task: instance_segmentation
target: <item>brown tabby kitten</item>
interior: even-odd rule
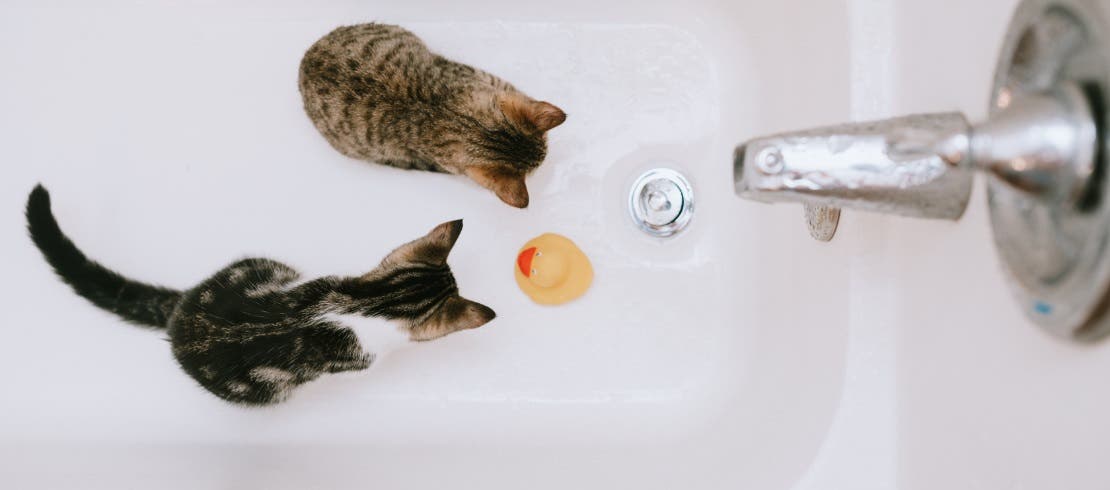
[[[333,147],[345,155],[397,167],[465,175],[494,192],[502,201],[521,209],[530,202],[524,178],[541,164],[546,154],[546,132],[564,122],[566,115],[552,104],[531,99],[506,82],[490,74],[432,53],[418,37],[401,27],[374,23],[337,28],[315,43],[306,53],[300,65],[299,87],[308,116]]]
[[[129,279],[86,257],[60,229],[52,213],[48,191],[38,185],[28,199],[26,214],[30,236],[59,277],[89,302],[135,324],[165,330],[175,359],[201,386],[222,399],[240,404],[261,405],[285,401],[294,388],[328,373],[365,370],[389,349],[408,342],[433,340],[463,329],[477,328],[495,317],[491,308],[462,298],[446,260],[462,229],[462,220],[441,224],[425,236],[395,249],[372,271],[358,276],[302,279],[297,271],[282,263],[264,258],[243,259],[227,266],[192,288],[178,291]]]

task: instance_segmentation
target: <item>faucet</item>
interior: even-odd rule
[[[824,209],[833,221],[823,235],[810,226],[815,239],[831,240],[839,207],[914,217],[959,220],[968,204],[975,173],[986,174],[989,209],[994,242],[1018,303],[1029,320],[1055,336],[1077,341],[1091,341],[1110,334],[1110,186],[1106,168],[1110,161],[1110,118],[1103,103],[1110,97],[1110,27],[1101,0],[1023,0],[1011,21],[995,73],[988,119],[972,125],[963,114],[954,112],[912,115],[877,121],[836,125],[755,138],[737,146],[733,156],[735,193],[742,198],[765,202],[795,202],[804,204],[810,214]]]
[[[1062,202],[1079,203],[1087,190],[1088,179],[1094,171],[1097,142],[1091,103],[1080,88],[1067,82],[1046,93],[1001,97],[1002,108],[984,123],[972,127],[962,113],[921,114],[870,122],[845,124],[756,138],[738,146],[734,155],[734,189],[740,197],[767,202],[798,202],[814,205],[858,209],[914,217],[956,220],[961,217],[969,202],[974,170],[981,170],[1032,198],[1051,203]]]

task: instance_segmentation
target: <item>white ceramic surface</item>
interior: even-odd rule
[[[844,245],[820,245],[808,239],[799,210],[751,205],[731,195],[731,147],[744,135],[848,117],[848,17],[844,5],[820,2],[608,2],[276,2],[64,2],[7,2],[0,7],[0,190],[0,227],[8,280],[1,283],[0,401],[0,487],[101,488],[431,488],[484,486],[488,488],[786,488],[798,480],[813,460],[834,416],[843,382],[849,318],[848,255]],[[500,316],[486,327],[399,352],[363,379],[314,382],[282,406],[256,410],[229,406],[197,387],[175,364],[160,333],[135,328],[83,302],[52,276],[22,230],[21,206],[38,180],[49,186],[60,224],[89,255],[137,278],[184,288],[242,255],[267,255],[314,274],[360,273],[393,247],[447,219],[465,218],[465,230],[450,260],[463,294],[493,307]],[[401,23],[416,32],[435,50],[502,76],[537,97],[555,102],[570,115],[566,124],[551,133],[547,163],[530,179],[532,205],[516,211],[464,178],[401,171],[352,161],[332,150],[304,116],[296,86],[298,60],[309,45],[336,25],[372,20]],[[516,250],[525,240],[548,230],[572,237],[593,259],[597,279],[588,296],[563,308],[536,307],[516,289],[511,272]],[[632,178],[656,164],[681,169],[696,186],[698,208],[689,232],[663,243],[637,232],[624,207]]]
[[[829,123],[951,108],[982,117],[997,49],[1015,0],[563,1],[140,1],[14,0],[0,4],[0,226],[6,273],[0,291],[0,488],[208,488],[767,489],[1106,488],[1101,455],[1110,454],[1110,402],[1100,378],[1110,367],[1109,346],[1074,347],[1050,338],[1025,321],[1010,300],[991,245],[981,187],[960,223],[934,222],[844,212],[837,238],[825,245],[808,238],[800,207],[749,203],[732,196],[732,146],[750,136]],[[390,248],[447,219],[464,218],[467,226],[450,260],[464,295],[492,306],[500,316],[485,327],[396,353],[363,378],[313,382],[284,405],[265,409],[232,408],[199,388],[176,366],[160,334],[132,327],[80,300],[52,276],[22,230],[25,195],[40,180],[51,189],[59,222],[91,256],[137,278],[185,288],[240,255],[267,255],[314,274],[357,273],[373,265]],[[567,110],[568,122],[551,133],[548,162],[529,180],[533,205],[515,210],[463,178],[404,172],[345,159],[328,147],[303,114],[294,79],[303,49],[334,26],[372,20],[401,23],[446,55],[482,67]],[[594,261],[597,282],[585,298],[561,308],[538,308],[517,291],[510,271],[518,245],[547,230],[573,237]],[[692,228],[673,240],[659,241],[637,231],[625,212],[628,187],[639,173],[658,164],[684,171],[698,195]]]

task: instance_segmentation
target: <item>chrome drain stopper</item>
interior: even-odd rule
[[[675,235],[687,227],[693,214],[693,194],[691,186],[685,177],[677,171],[666,168],[651,169],[641,175],[633,184],[629,199],[630,214],[634,222],[643,231],[653,236],[668,237]]]

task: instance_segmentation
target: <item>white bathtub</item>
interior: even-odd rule
[[[845,213],[837,239],[826,245],[809,239],[797,207],[756,205],[733,197],[730,157],[734,144],[755,134],[915,110],[961,109],[981,115],[995,52],[1014,1],[843,1],[533,2],[183,2],[8,2],[0,7],[0,226],[7,276],[1,283],[0,488],[729,488],[1027,488],[1098,486],[1099,455],[1110,449],[1110,424],[1098,418],[1110,405],[1097,373],[1110,367],[1108,348],[1075,349],[1041,335],[1012,308],[991,250],[981,194],[959,225]],[[161,334],[132,327],[84,302],[54,278],[22,231],[25,194],[40,180],[51,190],[60,224],[89,255],[136,278],[184,288],[243,254],[272,256],[314,275],[359,273],[372,267],[388,249],[447,219],[465,218],[466,227],[450,261],[464,295],[494,307],[499,317],[487,326],[398,352],[362,378],[314,381],[281,406],[258,410],[229,406],[201,389],[177,367]],[[350,160],[332,150],[304,116],[295,80],[300,56],[313,41],[337,25],[375,20],[399,23],[421,35],[433,50],[491,71],[568,112],[568,122],[551,133],[547,163],[529,180],[532,206],[517,211],[461,177],[404,172]],[[575,239],[593,260],[597,280],[587,297],[562,308],[536,307],[515,288],[510,267],[520,244],[547,230]],[[662,242],[639,233],[626,214],[627,191],[638,173],[658,165],[679,169],[694,183],[697,211],[689,231]]]

